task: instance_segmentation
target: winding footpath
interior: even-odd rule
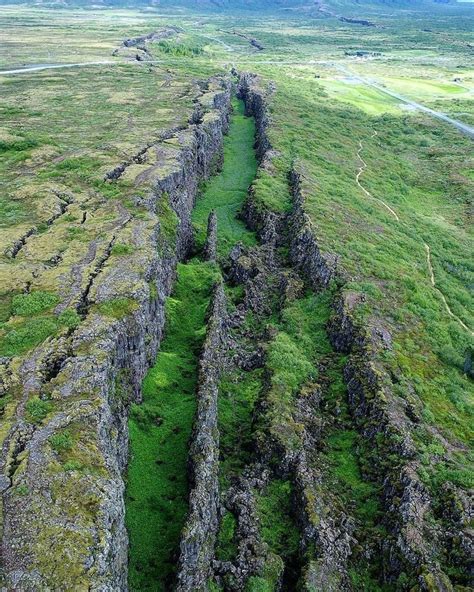
[[[434,273],[431,256],[431,251],[429,245],[424,241],[422,241],[426,254],[427,265],[430,278],[430,283],[440,296],[443,302],[445,309],[449,316],[458,322],[464,330],[468,331],[472,336],[474,333],[458,316],[453,313],[448,303],[446,298],[442,292],[437,286]],[[400,218],[395,210],[382,200],[373,196],[360,182],[360,177],[367,168],[367,164],[361,156],[361,154],[363,147],[362,141],[359,140],[359,148],[357,152],[357,156],[361,163],[356,176],[356,183],[366,196],[380,203],[383,207],[387,209],[397,222],[400,222]],[[371,139],[377,136],[377,131],[374,131],[371,137]]]
[[[436,284],[431,258],[431,253],[429,245],[423,241],[426,253],[427,259],[427,263],[430,276],[431,285],[439,294],[444,304],[446,310],[450,317],[454,319],[467,331],[474,336],[474,332],[458,317],[454,314],[449,306],[447,301],[444,295],[441,291]]]
[[[378,202],[384,206],[393,216],[398,222],[400,219],[396,212],[386,203],[382,200],[373,196],[360,182],[360,177],[367,167],[366,163],[361,156],[361,153],[363,149],[362,141],[359,141],[359,148],[357,152],[357,156],[361,163],[361,165],[356,176],[356,182],[357,184],[365,194],[368,197]],[[374,131],[371,137],[371,139],[377,135],[377,131]]]

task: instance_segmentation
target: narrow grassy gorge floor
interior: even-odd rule
[[[245,108],[243,101],[233,100],[233,114],[228,135],[224,145],[224,166],[220,174],[213,177],[204,185],[193,213],[193,221],[196,231],[196,240],[198,245],[202,246],[205,240],[208,215],[211,210],[215,210],[218,221],[218,250],[220,255],[226,255],[234,244],[239,241],[247,245],[255,244],[255,237],[237,217],[246,195],[248,188],[254,179],[257,171],[257,160],[252,146],[255,133],[255,124],[253,119],[244,115]]]
[[[130,445],[130,460],[127,479],[126,518],[130,541],[129,587],[133,591],[160,591],[169,590],[174,576],[180,535],[186,517],[188,488],[186,475],[188,447],[196,405],[195,394],[199,355],[205,335],[205,317],[213,285],[220,273],[217,265],[195,259],[178,265],[177,281],[173,294],[167,301],[165,334],[155,366],[151,369],[143,383],[143,403],[132,405],[129,423]],[[217,210],[219,246],[226,251],[239,239],[249,244],[255,241],[253,236],[235,216],[242,204],[248,188],[256,172],[256,160],[253,147],[255,129],[253,119],[245,117],[243,103],[235,100],[231,125],[224,143],[224,163],[222,171],[205,184],[199,197],[194,216],[199,244],[204,242],[207,217],[212,209]]]
[[[130,459],[127,484],[127,524],[130,540],[130,558],[129,583],[132,590],[166,590],[173,574],[174,558],[187,509],[187,492],[186,469],[188,446],[195,409],[195,393],[199,352],[205,335],[205,316],[213,284],[219,272],[214,265],[195,260],[178,266],[178,277],[173,296],[168,299],[166,307],[167,322],[165,335],[157,361],[146,377],[143,386],[143,404],[132,406],[129,423],[130,445]]]

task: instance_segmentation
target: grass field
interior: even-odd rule
[[[231,122],[229,133],[224,142],[224,168],[220,174],[211,178],[202,189],[193,212],[193,223],[196,229],[196,239],[198,244],[203,245],[205,240],[207,225],[207,218],[211,210],[215,210],[218,223],[218,250],[224,257],[235,243],[240,241],[244,244],[249,245],[256,243],[252,233],[247,230],[243,222],[236,217],[257,171],[257,161],[252,147],[255,133],[255,125],[252,118],[245,117],[243,102],[235,100],[233,104],[234,112]]]
[[[179,267],[177,283],[173,295],[167,300],[165,336],[156,364],[146,377],[143,387],[143,403],[132,407],[129,424],[130,442],[130,460],[127,477],[127,524],[130,540],[130,558],[129,585],[131,590],[167,590],[175,568],[175,556],[187,509],[187,491],[186,470],[188,447],[196,404],[195,395],[197,376],[197,359],[205,334],[205,316],[213,284],[219,275],[217,269],[212,265],[195,261]]]

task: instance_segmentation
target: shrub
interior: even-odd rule
[[[65,462],[63,466],[65,471],[78,471],[83,469],[84,468],[82,464],[78,461],[72,460],[68,460],[70,461]]]
[[[69,431],[64,431],[64,432],[52,435],[49,439],[50,444],[55,451],[60,452],[66,451],[71,449],[73,445],[73,439]]]
[[[60,300],[58,296],[52,293],[43,291],[36,291],[29,294],[20,294],[13,297],[11,306],[13,314],[16,315],[25,316],[34,315],[54,307]]]
[[[38,397],[34,397],[26,403],[26,410],[30,420],[36,423],[38,423],[45,419],[47,415],[51,412],[53,408],[53,404],[49,401],[42,400]]]
[[[19,355],[31,349],[39,344],[49,336],[55,333],[58,327],[56,321],[50,318],[34,318],[26,321],[21,325],[13,329],[9,330],[0,342],[0,356],[14,356]]]
[[[124,255],[131,254],[136,250],[133,246],[122,243],[117,243],[112,246],[111,254],[121,256],[119,255]]]
[[[15,489],[15,492],[17,495],[24,496],[28,494],[29,493],[29,489],[27,485],[21,484],[22,485],[18,485]]]
[[[71,309],[67,309],[60,314],[58,318],[59,323],[69,328],[74,328],[78,326],[81,322],[81,318],[77,311]]]
[[[12,141],[0,141],[0,153],[11,152],[20,152],[38,146],[38,141],[31,139],[20,139]]]

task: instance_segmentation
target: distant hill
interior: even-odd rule
[[[280,10],[309,9],[321,6],[359,10],[365,6],[377,7],[377,5],[394,8],[399,7],[405,8],[421,9],[425,7],[443,4],[457,4],[456,0],[315,0],[29,0],[0,0],[0,4],[31,4],[42,6],[75,6],[96,8],[101,6],[106,7],[124,7],[128,6],[141,7],[161,7],[165,8],[178,7],[201,10],[251,10],[255,11],[264,10]]]

